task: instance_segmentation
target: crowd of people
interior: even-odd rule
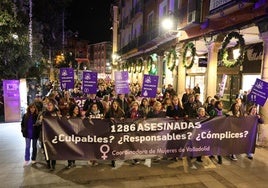
[[[140,97],[141,89],[140,84],[130,84],[130,94],[116,94],[113,84],[111,82],[107,83],[102,79],[98,84],[98,89],[96,93],[83,95],[80,83],[76,84],[74,89],[67,91],[62,91],[54,84],[47,84],[42,96],[38,96],[28,105],[27,110],[22,119],[21,124],[21,130],[26,142],[25,153],[25,167],[32,163],[36,163],[37,147],[38,140],[42,141],[41,134],[41,126],[43,118],[51,116],[58,117],[77,118],[106,118],[111,120],[129,118],[133,119],[142,118],[155,118],[170,117],[175,119],[190,118],[199,118],[197,119],[226,115],[234,116],[255,115],[259,117],[259,123],[263,123],[262,119],[257,113],[257,107],[253,105],[247,108],[239,96],[226,114],[223,111],[223,102],[217,96],[211,97],[209,95],[203,104],[200,99],[200,88],[187,89],[180,99],[171,84],[163,90],[158,90],[157,94],[155,98]],[[47,159],[47,168],[51,170],[55,170],[56,160],[51,160]],[[67,168],[75,167],[75,160],[67,160]],[[78,105],[76,100],[78,98],[85,98],[85,103]],[[97,161],[89,159],[88,164],[93,166],[98,165]],[[144,164],[151,167],[151,159],[146,159]],[[222,164],[222,156],[217,155],[218,164]],[[229,155],[231,160],[237,160],[236,154]],[[253,154],[248,152],[247,157],[253,160]],[[198,156],[195,161],[202,162],[202,156]],[[112,167],[116,167],[116,160],[111,162]],[[139,160],[133,159],[133,164],[139,163]],[[214,156],[209,157],[214,159]],[[32,153],[30,153],[32,148]]]

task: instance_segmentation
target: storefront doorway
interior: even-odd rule
[[[197,75],[187,75],[186,78],[186,87],[192,89],[198,84],[200,88],[201,93],[200,94],[201,98],[200,96],[201,102],[204,102],[204,82],[205,76],[202,74],[198,75],[200,74]]]

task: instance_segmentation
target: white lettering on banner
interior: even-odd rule
[[[53,144],[56,144],[62,142],[72,142],[76,144],[81,142],[84,143],[106,143],[110,142],[111,143],[114,138],[114,136],[106,137],[98,137],[94,135],[95,136],[89,136],[91,135],[85,136],[79,136],[71,135],[59,134],[57,137],[56,135],[52,141]]]
[[[114,150],[113,152],[112,150],[112,155],[118,156],[127,155],[144,155],[148,154],[148,150],[138,150],[134,151],[130,150],[118,151]]]
[[[200,129],[201,127],[201,123],[199,122],[162,122],[158,123],[154,122],[152,123],[140,123],[136,126],[134,123],[129,125],[130,124],[120,124],[112,125],[111,128],[111,132],[114,133],[119,132],[117,133],[126,132],[144,132],[155,131],[174,130],[179,130],[196,129]]]
[[[207,131],[209,132],[201,132],[201,134],[198,134],[197,138],[196,136],[196,141],[201,141],[203,139],[217,139],[221,140],[225,139],[246,138],[249,132],[247,131],[240,132],[236,133],[230,132],[232,131],[227,131],[223,133],[211,133],[211,131]]]
[[[170,153],[177,153],[177,149],[163,149],[159,148],[158,150],[157,148],[157,153],[167,154]]]
[[[83,108],[84,105],[86,100],[85,98],[75,98],[75,100],[77,104],[80,108]]]
[[[203,147],[199,146],[201,147],[186,147],[186,151],[189,152],[193,152],[206,151],[210,151],[210,146],[201,146]]]
[[[62,80],[73,79],[73,77],[71,76],[68,77],[68,76],[64,77],[61,77]]]
[[[192,135],[192,133],[190,132],[186,134],[178,134],[174,133],[170,134],[168,133],[164,135],[158,135],[140,136],[133,136],[127,135],[127,134],[122,136],[118,142],[118,144],[129,143],[141,143],[141,144],[145,142],[156,142],[163,141],[180,140],[190,140]]]

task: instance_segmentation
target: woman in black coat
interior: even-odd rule
[[[49,99],[48,100],[48,101],[46,105],[46,108],[41,114],[38,118],[38,119],[37,123],[41,125],[44,118],[47,117],[59,117],[57,118],[61,117],[61,114],[59,110],[57,105],[58,105],[56,100],[51,98]],[[51,170],[52,171],[54,171],[55,170],[56,160],[51,160],[46,158],[47,165],[47,168]],[[46,157],[46,155],[44,156]]]
[[[23,137],[25,137],[26,146],[25,149],[25,162],[24,166],[26,166],[30,164],[30,159],[31,141],[32,143],[32,152],[31,159],[33,164],[35,163],[37,152],[37,143],[40,133],[40,126],[36,125],[36,123],[38,116],[38,111],[37,107],[33,104],[30,104],[27,108],[27,112],[23,115],[21,123],[21,130]]]
[[[172,104],[170,107],[169,105],[166,112],[166,116],[175,118],[176,119],[183,118],[187,115],[186,114],[180,101],[178,97],[179,96],[174,95],[172,98]]]

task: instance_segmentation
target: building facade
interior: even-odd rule
[[[227,109],[234,101],[236,96],[240,90],[247,92],[249,91],[257,78],[268,81],[268,73],[267,69],[268,65],[267,53],[268,19],[267,15],[268,5],[267,0],[257,0],[253,1],[245,0],[231,0],[225,1],[206,0],[120,0],[118,4],[118,12],[117,53],[119,56],[117,70],[127,70],[130,74],[131,82],[136,82],[145,74],[155,74],[159,76],[159,87],[172,83],[178,94],[181,97],[187,87],[192,89],[198,83],[200,87],[203,100],[208,96],[219,95]],[[174,21],[173,27],[166,30],[161,25],[167,17]],[[268,120],[268,104],[260,108],[266,123]]]
[[[94,71],[96,71],[98,74],[98,78],[111,78],[112,62],[112,43],[108,41],[104,42],[103,42],[92,44],[90,44],[88,48],[88,52],[90,61],[90,65],[88,69]]]

